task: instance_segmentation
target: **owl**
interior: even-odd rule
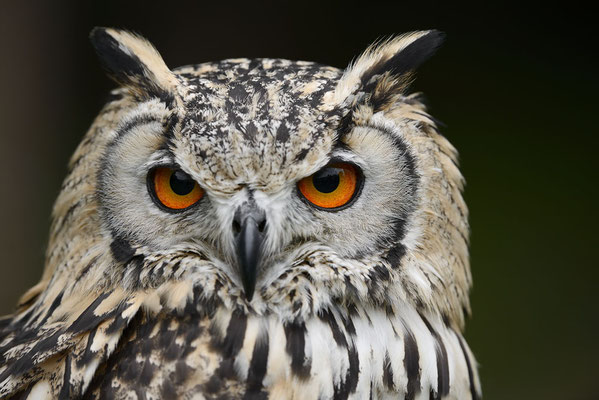
[[[4,399],[86,398],[145,399],[480,399],[480,387],[476,363],[462,335],[469,308],[468,294],[471,283],[468,250],[469,226],[456,150],[440,133],[418,95],[407,92],[417,67],[433,54],[444,38],[439,31],[420,31],[399,36],[374,44],[344,70],[307,62],[278,59],[231,59],[170,70],[149,41],[126,31],[96,27],[90,38],[107,73],[119,84],[74,153],[55,205],[44,271],[40,282],[24,294],[14,313],[0,320],[0,397]]]

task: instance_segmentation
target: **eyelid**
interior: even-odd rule
[[[348,149],[337,149],[332,153],[328,162],[321,168],[319,170],[331,164],[338,163],[345,163],[352,164],[357,167],[361,171],[363,170],[364,162],[362,158]]]
[[[175,161],[171,154],[162,150],[161,152],[154,153],[146,163],[142,165],[142,169],[148,173],[152,170],[161,167],[166,167],[174,169],[179,169],[183,170]]]

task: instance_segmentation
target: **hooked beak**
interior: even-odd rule
[[[264,211],[259,209],[254,205],[246,203],[238,208],[233,219],[233,232],[239,268],[245,294],[247,300],[251,302],[255,288],[257,274],[261,256],[262,245],[265,237],[266,220]]]

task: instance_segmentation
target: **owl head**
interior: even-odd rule
[[[407,92],[416,68],[433,54],[443,39],[439,31],[414,32],[374,44],[344,70],[312,63],[273,59],[234,59],[169,69],[153,46],[141,37],[121,30],[98,28],[91,33],[92,42],[109,76],[119,84],[71,159],[69,172],[55,206],[45,273],[41,282],[23,297],[23,307],[37,298],[78,298],[73,294],[98,292],[108,288],[125,292],[154,290],[157,296],[143,300],[150,310],[155,303],[178,311],[190,303],[210,307],[218,304],[256,314],[275,314],[286,320],[317,313],[324,307],[366,305],[388,309],[404,301],[443,317],[446,322],[461,328],[468,305],[467,296],[470,284],[467,210],[462,198],[463,179],[456,164],[456,150],[439,132],[417,95]]]

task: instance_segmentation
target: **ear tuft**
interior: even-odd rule
[[[444,40],[445,34],[436,30],[429,30],[405,34],[371,46],[351,65],[347,68],[337,87],[335,95],[339,101],[350,101],[354,102],[359,99],[371,99],[377,98],[378,105],[387,104],[396,95],[401,95],[409,85],[416,69],[436,52]],[[382,97],[386,100],[381,103]]]
[[[367,83],[377,76],[386,73],[393,76],[397,76],[413,72],[423,63],[435,53],[442,43],[445,35],[441,31],[431,30],[421,35],[415,34],[411,34],[398,38],[398,44],[409,42],[394,54],[389,52],[395,46],[396,39],[375,48],[372,52],[376,54],[379,50],[387,54],[365,71],[361,77],[362,82]],[[385,49],[390,46],[391,49]]]
[[[108,28],[95,27],[90,34],[90,39],[104,68],[108,71],[109,76],[118,83],[130,88],[139,95],[149,95],[164,98],[172,98],[176,84],[176,79],[154,47],[145,39],[127,31]]]

